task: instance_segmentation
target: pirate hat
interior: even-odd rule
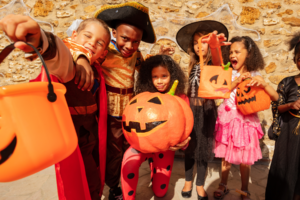
[[[177,33],[176,38],[176,40],[179,46],[186,52],[187,52],[189,45],[190,42],[192,37],[195,32],[204,31],[209,33],[215,31],[213,30],[217,30],[219,34],[220,33],[224,33],[228,41],[228,31],[225,25],[217,21],[211,20],[204,20],[202,21],[194,22],[186,25],[180,29]]]
[[[154,43],[156,40],[156,36],[149,17],[149,9],[143,5],[139,3],[131,1],[126,3],[115,5],[110,5],[104,6],[97,11],[94,16],[94,17],[102,20],[106,22],[109,27],[113,28],[117,25],[118,21],[119,21],[130,24],[134,26],[144,31],[143,32],[142,41],[149,43]]]

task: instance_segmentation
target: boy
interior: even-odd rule
[[[100,199],[100,180],[97,168],[97,158],[93,158],[93,151],[97,145],[98,129],[98,123],[97,118],[104,114],[100,112],[98,117],[99,104],[101,96],[98,94],[104,90],[99,91],[101,70],[99,65],[97,70],[97,58],[103,59],[107,53],[107,49],[110,39],[110,34],[107,25],[100,20],[94,19],[83,22],[77,31],[73,32],[72,38],[63,42],[71,49],[69,50],[60,39],[50,33],[46,33],[42,31],[37,23],[29,17],[25,16],[20,16],[8,15],[0,21],[0,28],[15,42],[15,47],[27,52],[31,52],[31,48],[25,44],[17,41],[25,41],[39,48],[45,60],[50,73],[56,77],[59,81],[65,85],[67,89],[66,98],[78,137],[78,142],[82,157],[85,169],[86,177],[89,186],[90,196],[85,199]],[[91,64],[95,75],[95,83],[92,91],[83,91],[79,90],[74,82],[75,72],[75,67],[73,57],[79,68]],[[81,197],[76,197],[77,191],[69,185],[65,185],[65,178],[70,178],[79,174],[70,174],[67,169],[73,170],[73,166],[68,166],[70,163],[66,163],[62,161],[60,166],[67,166],[66,169],[62,167],[56,177],[60,177],[58,184],[59,196],[61,192],[60,189],[65,190],[63,196],[69,199],[84,199]],[[100,163],[100,172],[101,166],[105,163]],[[65,186],[70,188],[66,190]],[[106,122],[106,119],[102,120]]]

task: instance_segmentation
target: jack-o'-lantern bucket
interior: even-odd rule
[[[198,43],[199,47],[200,69],[201,69],[200,76],[200,82],[198,92],[198,96],[203,98],[210,99],[220,99],[229,98],[230,96],[231,90],[231,86],[232,68],[229,67],[230,63],[225,64],[224,66],[222,56],[221,50],[219,46],[217,47],[219,55],[219,56],[222,66],[204,65],[204,61],[202,51],[202,38],[207,36],[208,38],[209,34],[199,38]]]
[[[77,137],[64,95],[67,89],[61,83],[51,83],[50,77],[46,66],[42,57],[39,53],[37,49],[30,45],[36,52],[40,58],[47,73],[48,82],[36,82],[5,86],[0,87],[0,182],[4,182],[13,181],[27,176],[37,172],[62,160],[70,155],[75,149],[77,145]],[[0,54],[0,64],[4,59],[15,48],[13,43],[4,49]]]

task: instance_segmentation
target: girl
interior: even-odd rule
[[[231,45],[225,52],[225,54],[229,52],[229,59],[233,68],[231,91],[232,91],[229,99],[224,100],[223,104],[218,109],[218,117],[215,129],[215,145],[214,152],[216,157],[222,158],[222,164],[221,168],[222,172],[221,182],[218,189],[214,193],[214,197],[217,199],[222,199],[229,191],[227,188],[228,173],[232,164],[240,165],[241,178],[242,184],[241,190],[248,194],[242,197],[243,200],[250,200],[250,194],[248,191],[248,186],[250,171],[250,166],[254,164],[255,161],[262,158],[261,150],[259,144],[259,140],[263,135],[259,119],[256,113],[244,116],[236,107],[236,91],[235,87],[247,77],[253,77],[248,86],[254,86],[263,88],[270,96],[272,100],[278,100],[278,95],[274,89],[263,80],[258,71],[264,69],[264,60],[255,42],[249,36],[244,36],[242,37],[235,37],[231,39]]]
[[[285,78],[279,83],[277,91],[279,95],[279,101],[272,102],[273,120],[273,132],[277,137],[275,146],[275,150],[270,169],[268,179],[265,198],[268,200],[278,199],[293,200],[300,200],[300,145],[299,124],[300,94],[299,90],[300,80],[300,74]],[[300,33],[297,33],[289,42],[290,50],[294,49],[294,61],[300,71]]]
[[[213,62],[216,65],[220,65],[220,60],[218,56],[218,52],[217,45],[228,45],[229,43],[224,42],[228,36],[228,30],[224,25],[216,21],[207,20],[205,21],[201,21],[189,24],[180,29],[176,37],[177,42],[185,52],[187,52],[190,56],[189,71],[189,89],[188,93],[190,104],[194,117],[194,126],[191,135],[191,141],[185,152],[185,184],[181,194],[185,198],[190,198],[192,191],[193,170],[196,159],[197,163],[197,180],[196,180],[198,199],[207,200],[208,198],[204,188],[204,183],[208,160],[213,159],[213,147],[215,123],[217,118],[217,112],[214,100],[200,98],[197,94],[201,76],[200,75],[199,51],[202,51],[204,59],[206,65],[212,65]],[[201,41],[210,43],[209,45],[206,43],[202,43],[202,49],[198,49],[198,39],[203,36],[215,30],[217,30],[206,39]],[[219,32],[224,34],[216,35]]]
[[[154,193],[157,197],[162,197],[167,193],[174,157],[175,151],[187,145],[190,138],[186,138],[188,139],[164,152],[154,153],[142,153],[131,147],[125,152],[122,163],[121,178],[124,199],[128,200],[135,199],[139,168],[142,163],[148,159],[149,159],[151,171],[152,188]],[[179,81],[175,94],[182,97],[183,99],[188,100],[184,94],[185,88],[185,75],[179,66],[170,56],[164,55],[157,55],[149,58],[143,62],[138,75],[136,86],[136,94],[148,91],[149,92],[158,92],[165,93],[169,91],[175,79]]]

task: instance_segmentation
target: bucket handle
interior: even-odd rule
[[[51,102],[55,102],[57,98],[56,94],[54,93],[53,84],[52,86],[50,75],[44,60],[39,51],[33,46],[32,45],[25,42],[23,43],[25,43],[30,46],[30,47],[34,49],[34,50],[37,54],[40,59],[41,60],[47,75],[48,83],[48,90],[47,99]],[[0,64],[15,48],[14,43],[11,44],[7,46],[1,51],[0,56]]]

